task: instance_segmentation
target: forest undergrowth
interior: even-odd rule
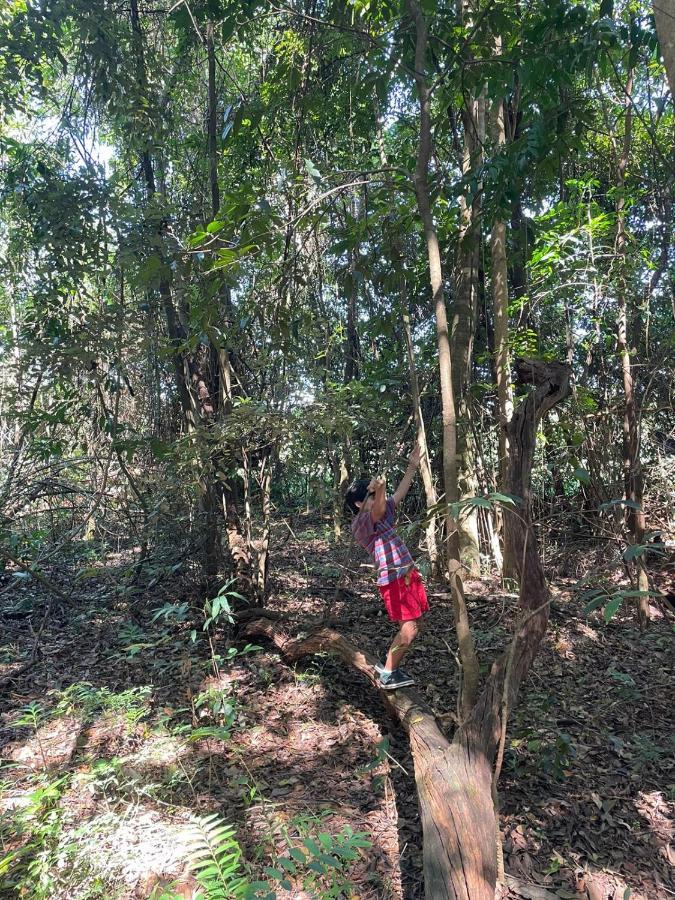
[[[184,575],[150,586],[122,587],[132,556],[122,553],[93,562],[85,582],[68,586],[62,563],[51,575],[69,597],[66,602],[7,571],[2,578],[2,858],[0,876],[4,896],[65,898],[194,896],[198,837],[214,814],[231,825],[221,874],[226,893],[203,896],[349,897],[364,900],[423,897],[422,842],[412,761],[406,736],[386,712],[375,690],[362,676],[323,654],[292,669],[271,648],[239,641],[229,625],[212,631],[211,647],[202,630],[204,597]],[[667,898],[672,896],[675,779],[672,728],[672,620],[654,606],[652,628],[641,634],[627,608],[606,622],[599,610],[587,615],[577,587],[583,573],[569,577],[569,563],[553,578],[550,630],[509,725],[501,783],[501,828],[509,883],[502,895],[547,900],[555,898]],[[361,648],[381,657],[392,635],[367,568],[354,563],[333,604],[341,569],[327,522],[303,516],[273,548],[269,610],[285,617],[284,626],[293,635],[309,630],[329,605],[334,627]],[[450,735],[454,724],[458,675],[449,595],[441,584],[431,584],[428,625],[406,667]],[[497,655],[510,631],[517,597],[491,578],[468,581],[467,593],[481,659]],[[654,576],[664,589],[673,579],[665,565]]]

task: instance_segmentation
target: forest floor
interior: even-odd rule
[[[134,591],[121,585],[128,558],[113,555],[91,565],[74,585],[51,575],[70,596],[67,604],[25,582],[11,591],[9,572],[0,586],[3,635],[0,656],[2,731],[0,895],[65,898],[191,896],[195,884],[185,867],[195,841],[194,817],[216,813],[233,825],[244,856],[231,867],[240,875],[266,882],[279,898],[337,897],[412,900],[423,896],[422,839],[408,739],[388,715],[370,682],[325,655],[290,669],[271,648],[217,640],[218,673],[205,640],[192,641],[202,602],[179,576]],[[607,625],[599,612],[586,616],[572,589],[577,579],[554,579],[550,629],[511,719],[500,786],[506,871],[512,876],[506,896],[538,900],[577,898],[593,900],[660,900],[675,896],[673,689],[673,619],[655,607],[653,627],[641,635],[627,605]],[[273,546],[269,607],[289,617],[283,628],[296,635],[329,606],[339,632],[381,659],[392,636],[369,569],[356,563],[347,587],[333,603],[341,560],[322,523],[305,521]],[[428,626],[406,664],[423,696],[451,731],[457,685],[451,606],[442,586],[431,585]],[[508,641],[516,599],[494,580],[467,581],[470,611],[481,656],[486,668]],[[21,670],[35,646],[35,660]]]

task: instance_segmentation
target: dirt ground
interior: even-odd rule
[[[331,878],[295,872],[283,886],[273,885],[278,897],[342,896],[370,900],[412,900],[423,896],[422,843],[412,763],[405,735],[391,719],[369,682],[325,655],[291,669],[267,645],[253,650],[217,631],[214,650],[222,657],[216,673],[207,642],[191,640],[202,599],[179,577],[142,590],[118,589],[124,559],[111,557],[99,578],[96,572],[70,590],[69,602],[53,601],[45,618],[48,596],[27,583],[4,594],[2,656],[2,822],[5,896],[157,898],[166,884],[190,897],[195,885],[187,870],[194,816],[216,813],[232,824],[251,871],[261,880],[289,850],[354,832],[371,845],[357,847]],[[675,896],[673,690],[673,619],[656,607],[653,625],[644,635],[637,630],[628,605],[606,625],[600,612],[586,616],[569,580],[554,580],[550,629],[511,720],[500,787],[505,865],[510,878],[503,897],[662,900]],[[394,631],[383,612],[370,570],[352,558],[350,576],[334,601],[342,557],[328,541],[321,524],[306,525],[274,546],[269,608],[287,617],[283,627],[297,635],[328,608],[345,637],[382,658]],[[427,627],[406,664],[420,691],[451,730],[457,684],[451,605],[442,585],[431,585]],[[516,597],[488,578],[466,583],[480,657],[486,669],[507,644]]]

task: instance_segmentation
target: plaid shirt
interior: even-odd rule
[[[359,513],[352,522],[352,533],[356,542],[370,554],[378,571],[377,585],[385,585],[404,575],[414,564],[413,558],[405,544],[394,530],[394,520],[395,502],[392,496],[386,500],[385,514],[381,520],[374,522],[370,512],[364,511]]]

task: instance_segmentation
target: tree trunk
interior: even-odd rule
[[[333,475],[333,528],[335,543],[339,542],[342,534],[342,526],[344,515],[344,506],[346,494],[350,484],[350,474],[348,462],[349,446],[349,440],[338,442],[338,446],[329,450],[329,457]]]
[[[460,418],[460,429],[458,439],[458,484],[460,501],[476,497],[479,492],[479,484],[476,475],[476,450],[471,419],[473,412],[466,399],[462,404],[462,414]],[[459,523],[460,557],[464,566],[471,575],[477,576],[481,574],[480,544],[478,523],[479,509],[473,503],[463,507]]]
[[[222,515],[225,521],[228,548],[237,576],[245,581],[249,580],[259,589],[260,571],[254,572],[249,565],[254,554],[250,541],[246,542],[243,535],[237,500],[237,493],[228,480],[212,487],[213,500],[211,504],[214,516],[218,506],[222,507]],[[217,101],[216,64],[213,23],[208,22],[206,32],[208,95],[207,140],[212,219],[217,220],[220,209],[220,195],[218,178],[217,127],[218,110]],[[233,371],[230,353],[226,348],[213,346],[210,341],[210,390],[219,421],[223,421],[231,412],[233,396]],[[230,287],[224,283],[219,290],[220,315],[228,330],[232,322],[232,304]],[[217,533],[216,521],[212,520],[214,537],[207,538],[210,544]],[[267,565],[267,549],[265,555],[265,568]]]
[[[264,600],[266,590],[269,566],[269,549],[271,530],[271,516],[272,508],[271,497],[272,475],[278,450],[276,444],[261,458],[259,479],[261,494],[261,502],[263,518],[262,523],[262,531],[257,544],[256,561],[256,583],[258,596]]]
[[[345,354],[346,354],[344,380],[345,384],[359,378],[361,355],[360,344],[357,326],[358,292],[357,267],[358,248],[351,248],[349,254],[349,275],[347,281],[347,314]],[[359,215],[356,209],[354,214]]]
[[[519,320],[527,326],[531,321],[530,302],[523,300],[527,293],[527,236],[526,227],[523,218],[522,199],[519,192],[517,196],[512,202],[510,227],[512,248],[507,272],[509,276],[513,292],[513,297],[519,310]],[[503,129],[506,123],[502,119],[501,125]]]
[[[427,510],[434,508],[438,502],[429,457],[425,425],[420,403],[420,396],[409,315],[407,308],[407,295],[405,277],[400,258],[401,272],[399,278],[399,294],[402,310],[403,329],[409,370],[411,399],[417,435],[417,441],[421,451],[420,472],[424,486]],[[429,558],[432,575],[437,576],[440,572],[441,560],[436,539],[437,527],[437,519],[435,513],[428,514],[428,520],[425,528],[427,553]]]
[[[159,296],[164,312],[169,338],[174,350],[172,358],[176,382],[187,429],[192,431],[211,426],[221,411],[227,410],[231,394],[231,373],[229,355],[226,351],[218,351],[210,342],[191,353],[178,350],[188,337],[185,323],[189,318],[188,311],[175,307],[174,294],[181,300],[180,291],[172,291],[169,268],[165,261],[167,236],[163,218],[155,211],[157,222],[154,236],[156,252],[160,259]],[[228,543],[237,571],[249,578],[250,574],[244,563],[250,559],[250,548],[243,552],[238,517],[229,488],[223,493],[216,484],[211,474],[203,474],[204,467],[213,471],[216,467],[214,460],[209,460],[207,466],[201,464],[199,473],[201,545],[205,578],[211,585],[215,584],[222,565],[222,552],[217,524],[220,519],[219,510],[221,503],[227,524]],[[213,43],[213,28],[209,24],[205,41],[208,67],[208,84],[207,147],[212,214],[216,218],[220,205],[217,171],[217,100],[215,76],[215,55]],[[148,104],[152,104],[148,82],[142,32],[137,0],[130,0],[132,39],[138,85]],[[141,135],[143,147],[141,154],[141,168],[146,185],[149,209],[157,196],[163,197],[163,179],[158,192],[151,150],[151,135]],[[222,293],[226,316],[229,309],[229,288],[224,287]],[[219,410],[221,395],[226,401]]]
[[[457,455],[457,423],[450,348],[450,339],[444,291],[440,249],[431,209],[428,181],[428,167],[431,150],[430,91],[426,81],[427,26],[419,4],[414,0],[406,0],[406,7],[416,26],[415,73],[420,105],[420,132],[414,180],[417,202],[426,240],[429,270],[435,313],[440,375],[443,433],[443,474],[446,508],[445,522],[446,532],[446,553],[456,631],[464,678],[461,705],[464,714],[468,714],[474,703],[478,687],[479,669],[473,638],[469,627],[468,614],[460,571],[461,567],[457,524],[451,508],[458,501]]]
[[[657,34],[660,45],[672,98],[675,102],[675,0],[653,0],[653,7]]]
[[[453,363],[453,384],[455,400],[458,411],[458,490],[460,501],[477,495],[478,485],[475,475],[475,461],[471,419],[472,413],[467,394],[472,378],[473,350],[478,315],[479,281],[479,267],[481,243],[481,184],[472,198],[466,194],[460,195],[460,226],[455,299],[452,305],[451,348]],[[467,182],[478,169],[482,160],[485,132],[485,90],[477,98],[469,96],[462,110],[464,142],[462,160],[462,173]],[[471,574],[480,575],[480,549],[478,533],[478,508],[469,506],[458,522],[461,560]],[[464,24],[470,26],[468,10],[464,8]]]
[[[428,449],[424,419],[421,407],[419,385],[408,307],[408,294],[404,263],[404,256],[402,244],[399,234],[395,231],[391,237],[393,247],[399,272],[398,286],[405,345],[408,362],[412,406],[417,434],[417,440],[421,451],[420,468],[425,494],[427,510],[434,508],[438,502]],[[437,540],[437,517],[435,513],[428,514],[426,529],[426,547],[432,575],[437,577],[441,574],[442,561]],[[376,130],[380,160],[383,169],[387,169],[388,161],[385,153],[381,119],[377,94],[374,94],[374,107],[376,122]]]
[[[155,251],[160,261],[159,292],[160,301],[164,311],[168,335],[173,348],[172,359],[176,384],[187,430],[196,430],[203,415],[208,415],[212,408],[208,390],[199,361],[190,358],[177,348],[185,342],[187,334],[175,307],[168,266],[165,261],[166,251],[165,244],[166,234],[164,219],[153,208],[153,203],[158,194],[151,151],[152,142],[150,134],[140,135],[142,146],[141,155],[141,168],[146,186],[148,211],[155,220],[152,231]],[[211,525],[213,514],[213,492],[209,482],[199,475],[200,503],[206,540],[204,544],[203,560],[205,577],[209,583],[215,581],[218,565],[218,556],[213,529]],[[130,18],[132,30],[132,44],[138,87],[144,101],[150,107],[151,102],[140,19],[137,0],[130,0]]]
[[[216,63],[213,36],[213,23],[207,23],[206,38],[208,81],[208,139],[209,179],[213,219],[216,219],[220,208],[220,201],[217,164],[217,105],[216,82]]]
[[[530,361],[519,363],[519,377],[535,387],[517,409],[510,427],[511,453],[508,484],[511,493],[521,496],[524,504],[517,514],[509,513],[505,526],[518,564],[520,583],[520,615],[510,647],[494,665],[477,703],[449,742],[426,704],[410,691],[380,692],[383,700],[409,734],[423,830],[425,893],[427,900],[494,900],[497,872],[497,856],[493,794],[493,766],[505,738],[507,718],[517,699],[519,688],[532,663],[546,629],[548,618],[548,590],[537,548],[530,512],[530,480],[538,422],[544,414],[568,394],[569,370],[561,364]],[[361,672],[376,684],[375,660],[330,629],[322,629],[303,639],[293,641],[267,619],[250,622],[243,632],[248,637],[267,635],[290,663],[317,652],[329,652]]]
[[[628,286],[626,274],[626,223],[625,200],[625,175],[631,148],[632,126],[632,92],[633,74],[631,69],[626,83],[624,106],[624,139],[617,166],[617,199],[616,203],[617,223],[616,248],[619,272],[618,284],[617,349],[620,357],[625,401],[623,428],[623,466],[625,499],[627,503],[626,518],[630,539],[633,544],[642,544],[644,540],[645,518],[642,506],[643,494],[643,478],[640,457],[640,430],[638,406],[634,388],[630,349],[628,345]],[[635,563],[638,590],[644,593],[637,598],[637,616],[640,627],[644,629],[650,620],[649,582],[643,555],[639,555]]]
[[[510,362],[508,316],[508,275],[506,241],[506,223],[497,217],[492,224],[491,237],[492,285],[494,315],[495,365],[498,401],[498,426],[499,480],[500,490],[505,491],[508,458],[508,428],[513,412],[513,401],[510,380]],[[498,153],[506,142],[506,138],[503,101],[498,100],[493,110],[493,138],[495,147]],[[510,558],[505,546],[503,564],[503,576],[513,578],[516,572],[515,562]],[[496,39],[496,49],[501,52],[501,39]]]

